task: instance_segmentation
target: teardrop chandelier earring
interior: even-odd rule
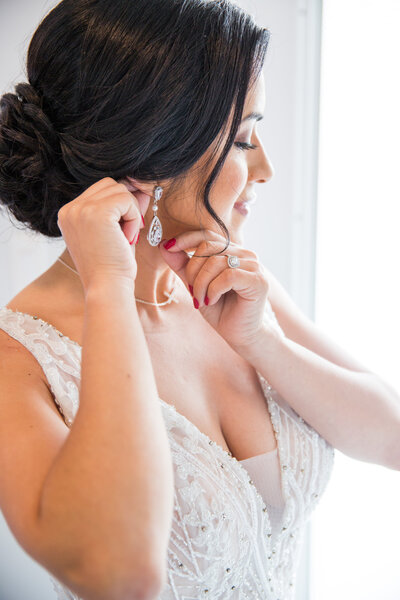
[[[152,208],[153,212],[153,217],[147,236],[148,243],[152,246],[158,246],[162,238],[162,226],[160,221],[157,215],[158,208],[157,203],[160,199],[162,195],[163,191],[162,187],[157,185],[154,190],[154,200]]]

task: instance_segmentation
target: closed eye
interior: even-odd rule
[[[255,149],[259,147],[256,145],[244,142],[235,142],[235,145],[239,148],[243,150]]]

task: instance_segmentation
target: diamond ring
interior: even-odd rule
[[[226,255],[227,257],[228,266],[231,268],[236,268],[240,266],[240,261],[238,257],[233,255]]]

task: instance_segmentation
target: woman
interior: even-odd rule
[[[264,82],[261,70],[270,34],[228,0],[63,0],[42,22],[33,36],[28,53],[28,84],[17,84],[15,93],[2,96],[0,131],[0,198],[17,220],[49,237],[63,236],[67,247],[61,258],[0,310],[0,377],[2,394],[0,428],[0,505],[12,532],[26,551],[49,571],[60,598],[117,599],[292,599],[304,525],[324,490],[332,470],[335,447],[359,459],[399,469],[400,457],[393,453],[399,421],[399,399],[389,387],[321,334],[296,306],[270,271],[243,245],[242,226],[257,183],[267,183],[274,173],[255,128],[264,111]]]

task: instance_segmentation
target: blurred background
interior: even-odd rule
[[[400,55],[400,2],[396,0],[243,0],[236,2],[255,15],[258,22],[272,31],[264,70],[266,85],[266,111],[258,128],[276,173],[271,181],[258,189],[258,200],[244,226],[246,246],[257,252],[262,262],[272,270],[301,309],[329,336],[399,391],[400,287],[399,185],[400,89],[398,66]],[[381,466],[354,460],[336,450],[334,471],[327,488],[308,524],[299,570],[296,600],[400,600],[400,578],[398,567],[400,473]],[[62,240],[50,240],[13,224],[7,214],[0,212],[0,307],[53,263],[66,247]],[[57,3],[43,0],[0,0],[0,94],[11,91],[15,83],[25,80],[25,56],[28,43],[41,18]],[[0,513],[0,600],[53,600],[56,596],[45,570],[27,555],[16,542]]]

